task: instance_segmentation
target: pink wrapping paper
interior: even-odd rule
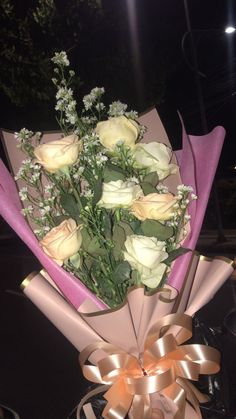
[[[177,159],[180,166],[180,172],[182,180],[184,184],[193,186],[195,192],[198,197],[197,201],[193,201],[189,207],[189,214],[191,215],[190,228],[190,233],[184,242],[182,246],[194,250],[199,236],[211,189],[222,147],[225,135],[225,131],[223,127],[216,127],[213,131],[206,135],[202,136],[188,136],[183,125],[183,150],[176,153]],[[176,259],[167,283],[180,290],[181,289],[187,269],[192,256],[190,252]]]

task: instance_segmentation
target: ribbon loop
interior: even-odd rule
[[[104,397],[108,402],[102,414],[105,419],[123,419],[130,411],[132,417],[136,419],[151,419],[152,412],[150,395],[158,393],[172,402],[173,419],[184,419],[186,403],[190,403],[199,418],[202,418],[198,402],[206,399],[188,380],[198,381],[199,374],[209,374],[218,372],[220,355],[218,351],[207,346],[194,344],[179,346],[192,336],[192,318],[184,314],[170,314],[157,321],[148,334],[144,348],[144,352],[139,359],[115,346],[101,341],[90,345],[81,352],[79,359],[85,377],[96,383],[107,384],[109,388]],[[89,357],[99,349],[104,351],[104,358],[97,362],[97,366],[85,365]],[[178,326],[176,334],[173,332]]]

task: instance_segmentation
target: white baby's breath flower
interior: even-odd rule
[[[24,216],[31,215],[33,213],[33,209],[32,205],[29,205],[29,206],[21,210],[21,212]]]
[[[44,226],[43,228],[44,232],[46,232],[50,231],[50,227],[48,226]]]
[[[193,200],[197,200],[198,199],[197,194],[196,196],[193,192],[191,195],[191,199]]]
[[[156,188],[159,193],[162,194],[169,193],[169,191],[168,187],[162,184],[158,184]]]
[[[37,181],[38,181],[40,177],[40,173],[34,173],[31,177],[31,182],[33,183],[37,183]]]
[[[93,196],[93,192],[89,189],[88,189],[84,191],[84,197],[89,198],[91,198]]]
[[[19,194],[21,201],[24,201],[28,199],[28,191],[27,187],[22,187],[19,192]]]
[[[66,67],[69,66],[70,63],[67,57],[67,55],[65,51],[60,51],[62,52],[56,52],[54,56],[51,60],[53,63],[57,65]]]
[[[105,109],[105,107],[104,103],[101,102],[97,104],[96,105],[95,107],[98,112],[99,112]]]
[[[129,119],[131,119],[136,120],[138,117],[138,112],[133,110],[132,110],[128,112],[125,112],[125,116]]]
[[[193,188],[190,186],[182,184],[183,185],[178,185],[177,188],[178,191],[181,192],[187,192],[189,193],[193,191]]]
[[[43,216],[49,213],[50,213],[51,209],[51,207],[47,205],[45,206],[44,207],[40,209],[40,214]]]
[[[54,187],[52,184],[48,184],[44,186],[44,189],[46,193],[51,193]]]
[[[115,101],[109,106],[108,115],[111,117],[116,117],[124,115],[127,108],[127,105],[119,101]]]
[[[100,98],[104,92],[105,91],[103,87],[102,88],[96,87],[94,88],[93,88],[89,94],[84,96],[83,101],[85,109],[87,110],[91,109],[94,105]]]

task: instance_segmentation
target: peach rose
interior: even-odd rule
[[[36,162],[42,165],[48,172],[53,173],[67,166],[74,164],[77,160],[79,156],[79,152],[81,151],[82,145],[77,136],[73,134],[58,140],[51,141],[45,144],[41,144],[34,149],[34,154],[36,158]]]
[[[45,253],[53,259],[55,260],[55,262],[61,266],[63,265],[63,261],[77,253],[80,248],[82,241],[82,236],[80,231],[83,226],[77,226],[76,222],[71,218],[66,220],[65,220],[59,225],[51,229],[40,242],[40,245]]]
[[[142,221],[146,219],[150,219],[163,221],[171,219],[173,215],[173,207],[178,199],[170,193],[162,194],[152,193],[145,196],[141,197],[133,202],[131,208],[132,213],[140,220]]]

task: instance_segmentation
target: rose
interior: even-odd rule
[[[167,267],[163,262],[168,256],[165,246],[165,242],[161,241],[154,237],[149,237],[138,235],[129,235],[124,244],[126,251],[124,251],[124,259],[129,262],[129,263],[133,269],[137,270],[140,275],[141,282],[145,285],[151,288],[156,288],[162,279]]]
[[[64,260],[72,256],[77,253],[80,248],[82,241],[82,236],[80,231],[82,226],[77,226],[75,221],[71,218],[66,220],[65,220],[59,225],[51,229],[40,242],[41,247],[42,247],[44,252],[53,259],[54,259],[57,264],[62,265]]]
[[[147,168],[149,172],[157,172],[158,176],[160,180],[164,179],[171,174],[175,174],[178,170],[178,165],[170,163],[172,153],[171,149],[164,144],[156,142],[152,142],[147,144],[137,144],[133,151],[136,162],[136,166],[140,168]]]
[[[122,141],[125,144],[131,148],[134,147],[136,141],[138,137],[140,130],[138,123],[133,120],[129,119],[124,116],[117,117],[113,117],[106,121],[99,122],[96,127],[94,131],[98,134],[101,144],[106,148],[112,150],[118,142]]]
[[[131,208],[132,213],[140,220],[142,221],[146,219],[150,219],[163,221],[171,219],[173,215],[173,207],[178,199],[170,193],[162,194],[152,193],[145,196],[141,197],[133,202]]]
[[[77,136],[73,134],[58,140],[53,141],[37,146],[34,150],[34,154],[36,158],[36,162],[42,165],[48,172],[53,173],[65,167],[74,164],[77,160],[82,146]]]
[[[98,204],[101,207],[108,208],[108,209],[120,207],[129,207],[133,201],[143,195],[141,187],[132,181],[126,181],[118,180],[116,181],[111,181],[107,183],[103,183],[103,189],[101,198]]]

